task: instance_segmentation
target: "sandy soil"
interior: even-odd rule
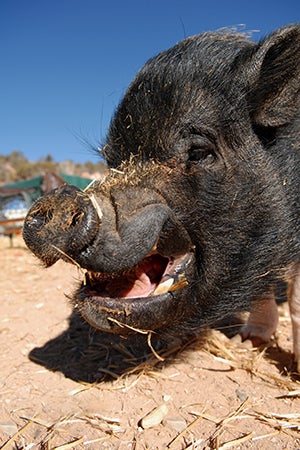
[[[14,239],[14,247],[9,249],[9,240],[4,237],[0,239],[1,287],[0,349],[2,357],[0,376],[0,449],[172,449],[300,449],[300,383],[293,371],[291,352],[291,328],[286,304],[280,307],[280,324],[276,342],[262,351],[235,345],[219,331],[213,331],[205,340],[197,339],[181,350],[175,342],[162,352],[165,361],[159,360],[149,347],[145,336],[135,339],[122,339],[92,330],[72,313],[67,297],[71,295],[77,280],[81,277],[76,268],[61,262],[45,271],[26,249],[20,237]],[[147,418],[147,414],[153,410],[154,417]]]

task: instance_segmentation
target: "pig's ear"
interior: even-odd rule
[[[248,79],[250,83],[249,103],[252,119],[257,125],[274,127],[282,125],[292,120],[299,106],[299,96],[300,84],[299,80],[300,72],[300,26],[295,25],[285,27],[271,34],[259,44],[251,58],[250,67],[248,65]]]

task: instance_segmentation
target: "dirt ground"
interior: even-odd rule
[[[14,238],[14,247],[10,249],[8,238],[2,237],[0,241],[1,289],[0,349],[2,357],[0,376],[0,449],[172,449],[300,449],[300,379],[293,373],[291,331],[287,305],[280,306],[280,324],[276,341],[268,348],[258,350],[235,345],[219,331],[214,331],[205,339],[196,339],[181,350],[176,342],[160,352],[164,360],[148,347],[146,336],[126,339],[111,336],[92,330],[72,312],[68,299],[81,276],[77,269],[68,264],[59,262],[49,269],[43,269],[25,247],[20,237]],[[152,410],[154,415],[146,417]]]

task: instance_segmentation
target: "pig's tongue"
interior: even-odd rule
[[[156,283],[152,282],[148,275],[144,272],[138,274],[137,278],[133,279],[115,280],[111,282],[106,286],[106,290],[110,297],[128,298],[143,297],[148,297],[156,287]]]
[[[154,255],[144,259],[138,267],[137,267],[125,277],[122,277],[116,280],[111,281],[106,287],[108,294],[112,297],[133,297],[131,298],[140,297],[147,297],[153,292],[160,281],[169,260],[158,255]]]

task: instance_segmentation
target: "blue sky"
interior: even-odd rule
[[[71,158],[74,162],[98,161],[87,142],[94,146],[103,143],[111,117],[126,88],[137,71],[146,60],[160,51],[170,47],[187,36],[224,27],[233,27],[241,24],[253,32],[253,39],[257,40],[277,27],[300,20],[300,0],[232,0],[147,0],[0,0],[0,154],[7,154],[14,150],[22,151],[29,160],[34,161],[51,154],[56,162]]]

